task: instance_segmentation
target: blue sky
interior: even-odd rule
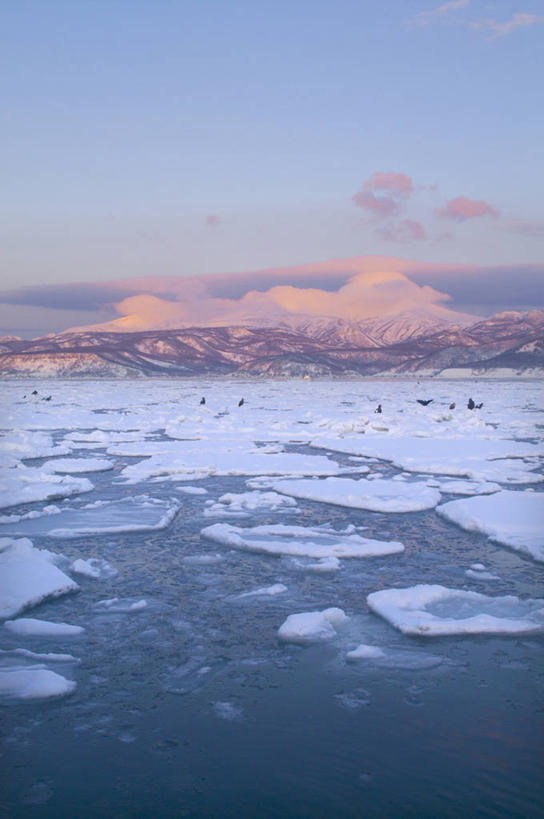
[[[182,275],[245,270],[369,254],[389,254],[428,261],[487,265],[543,262],[544,222],[542,191],[544,4],[539,0],[492,2],[465,0],[441,3],[410,0],[315,2],[194,2],[190,0],[81,0],[77,2],[9,0],[1,5],[0,82],[3,102],[0,126],[2,137],[1,269],[5,288],[77,281],[100,281],[144,275]],[[352,198],[365,189],[395,202],[395,217],[386,219]],[[409,196],[375,184],[375,174],[403,174],[413,182]]]

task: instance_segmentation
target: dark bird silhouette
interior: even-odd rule
[[[473,410],[475,407],[475,403],[472,398],[469,398],[467,405],[467,407],[469,410]]]
[[[39,391],[35,390],[30,394],[34,395],[38,395],[38,392]]]
[[[455,402],[453,402],[449,405],[449,409],[451,410],[454,410],[456,406]]]
[[[50,401],[52,397],[50,394],[49,396],[42,399],[42,400],[49,401]]]
[[[238,401],[238,406],[240,407],[244,405],[244,398],[241,398],[239,402]]]
[[[422,400],[424,399],[416,399],[419,404],[423,406],[426,406],[430,404],[434,399]]]
[[[375,413],[381,414],[382,412],[382,405],[380,404],[379,403],[376,409],[375,408]]]
[[[475,409],[481,409],[483,406],[483,402],[480,403],[475,405]]]
[[[205,397],[202,397],[200,401],[200,405],[204,405],[206,404],[206,400]]]

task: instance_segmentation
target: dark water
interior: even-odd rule
[[[104,557],[119,570],[119,576],[102,582],[80,577],[81,593],[37,606],[28,616],[85,625],[82,638],[55,640],[25,638],[24,646],[35,651],[64,651],[81,658],[81,665],[56,667],[79,684],[73,695],[59,701],[5,706],[1,711],[1,816],[12,817],[208,816],[213,817],[376,817],[542,816],[544,791],[541,773],[544,730],[542,638],[454,637],[430,639],[404,637],[366,609],[366,594],[386,586],[433,582],[490,593],[541,596],[542,570],[531,560],[445,522],[433,512],[386,515],[299,501],[300,514],[279,518],[297,525],[367,526],[364,536],[401,540],[407,548],[402,555],[343,562],[340,572],[320,575],[302,570],[286,559],[229,550],[200,539],[200,529],[216,520],[202,518],[203,496],[180,495],[184,507],[169,529],[148,534],[80,538],[61,542],[35,537],[35,546],[54,548],[70,557]],[[288,613],[341,606],[352,619],[337,640],[327,645],[303,648],[278,644],[276,632]],[[434,654],[437,664],[418,668],[345,662],[345,653],[363,641],[406,653],[407,665]],[[171,483],[111,487],[111,476],[92,477],[102,497],[149,491],[156,497],[174,496]],[[134,614],[103,614],[93,608],[98,600],[113,597],[148,600],[148,608]],[[282,596],[234,601],[232,595],[281,581],[289,588]],[[246,491],[243,478],[202,480],[212,500],[227,491]],[[468,582],[463,572],[476,560],[503,579],[494,583]],[[187,556],[219,553],[219,562],[201,565],[184,561]],[[240,524],[278,523],[278,514],[258,513]],[[4,638],[4,647],[21,644],[21,639]]]

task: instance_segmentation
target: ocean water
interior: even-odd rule
[[[39,391],[54,398],[46,404],[21,398],[32,389],[28,381],[4,384],[3,451],[9,464],[4,497],[19,500],[26,469],[34,469],[25,485],[42,495],[48,479],[48,462],[65,458],[68,478],[87,478],[94,488],[79,494],[4,505],[0,538],[30,537],[34,546],[66,556],[60,567],[80,585],[80,590],[27,607],[20,616],[85,627],[77,637],[20,636],[0,626],[1,668],[43,666],[76,683],[75,691],[61,698],[1,699],[0,815],[9,817],[184,816],[342,817],[541,816],[544,792],[541,771],[544,732],[542,632],[510,634],[461,633],[446,637],[406,636],[368,608],[366,596],[378,590],[432,584],[494,597],[542,598],[542,562],[479,531],[469,531],[445,520],[433,508],[411,512],[376,511],[298,498],[295,506],[272,507],[256,494],[232,511],[223,496],[270,490],[273,481],[316,474],[405,483],[452,481],[460,451],[469,459],[484,442],[509,443],[511,456],[483,458],[469,468],[476,483],[492,472],[502,490],[542,494],[542,392],[539,383],[325,382],[38,382]],[[387,556],[340,560],[336,571],[317,571],[313,559],[249,551],[204,539],[200,531],[219,521],[241,528],[282,524],[402,543],[405,551]],[[398,440],[399,459],[410,457],[406,442],[419,436],[451,441],[451,462],[442,461],[442,471],[411,471],[375,455],[351,454],[370,440],[374,452],[381,441]],[[349,618],[329,640],[298,645],[279,641],[278,629],[290,614],[340,607]],[[77,560],[104,560],[118,573],[94,579],[69,568]],[[69,461],[82,458],[110,459],[114,469],[74,474]],[[345,656],[362,643],[381,649],[382,655],[352,662]],[[64,653],[81,661],[39,660],[12,653],[20,648],[37,654]],[[483,564],[494,581],[466,576],[472,564]],[[463,409],[467,395],[485,402],[479,416]],[[54,522],[65,515],[79,531],[72,536]],[[278,594],[240,595],[279,584],[286,588]],[[435,397],[429,412],[416,405],[415,397]],[[440,504],[460,497],[443,491]],[[379,400],[385,409],[381,417],[372,412]],[[447,616],[465,616],[451,604]],[[451,399],[461,408],[449,414]]]

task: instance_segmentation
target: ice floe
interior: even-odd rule
[[[392,480],[378,479],[371,481],[365,478],[359,480],[331,477],[323,480],[294,480],[273,482],[273,487],[279,492],[298,498],[385,513],[400,513],[418,511],[434,508],[440,500],[441,496],[438,490],[427,486],[424,482],[399,483]]]
[[[305,612],[289,615],[278,631],[278,636],[281,641],[302,644],[307,644],[329,640],[337,636],[337,629],[349,620],[344,611],[336,606],[320,611]]]
[[[110,579],[118,575],[118,571],[109,564],[106,560],[98,558],[93,558],[86,560],[80,558],[73,561],[70,568],[72,572],[86,576],[95,579]]]
[[[13,468],[0,468],[0,509],[27,503],[63,498],[90,491],[94,488],[92,483],[86,478],[75,478],[65,475],[50,474],[37,467],[29,467],[19,464]]]
[[[42,666],[38,665],[27,667],[12,667],[0,669],[0,699],[32,700],[39,699],[46,699],[63,696],[72,693],[76,687],[76,683],[65,678],[61,675]]]
[[[4,623],[4,627],[12,633],[21,636],[34,636],[55,638],[60,637],[71,637],[79,635],[84,631],[83,627],[62,622],[60,623],[31,618],[20,618],[13,620],[8,620]]]
[[[121,599],[116,597],[99,601],[94,604],[93,608],[96,612],[116,614],[121,613],[133,613],[142,611],[148,608],[148,602],[144,599],[137,600],[130,598]]]
[[[66,474],[73,474],[91,472],[99,472],[111,470],[114,466],[114,462],[108,459],[90,458],[63,458],[47,461],[43,466],[43,471],[48,472]]]
[[[430,429],[427,437],[395,436],[360,436],[354,438],[315,440],[311,444],[320,449],[375,457],[388,461],[409,472],[438,474],[465,477],[478,481],[498,481],[502,483],[530,483],[544,480],[543,476],[528,468],[522,459],[542,457],[542,453],[536,444],[517,441],[476,437],[454,438],[431,437]]]
[[[275,596],[283,593],[287,591],[287,587],[283,583],[278,583],[267,587],[263,587],[236,595],[233,599],[238,600],[248,598],[268,596]]]
[[[462,634],[520,634],[544,631],[544,599],[533,599],[523,600],[514,596],[491,597],[475,592],[449,588],[439,585],[422,584],[402,589],[386,589],[372,593],[366,598],[370,609],[381,616],[404,634],[431,636]]]
[[[57,556],[48,551],[35,548],[31,541],[25,538],[15,540],[10,538],[0,538],[0,618],[14,617],[26,608],[36,605],[47,598],[56,597],[79,589],[78,584],[60,570],[53,562]]]
[[[112,534],[126,532],[151,531],[166,528],[172,521],[182,506],[177,499],[162,500],[143,495],[113,500],[100,500],[75,508],[63,508],[54,517],[49,515],[43,517],[21,518],[17,521],[7,520],[0,520],[0,531],[9,534],[21,534],[47,536],[65,539],[88,535]]]
[[[492,482],[485,482],[462,480],[457,480],[443,481],[431,480],[427,481],[427,485],[438,489],[441,493],[446,494],[464,495],[468,496],[492,494],[501,490],[500,484]]]
[[[366,538],[354,533],[339,532],[327,527],[315,528],[280,524],[242,528],[223,523],[217,523],[205,528],[201,532],[202,537],[236,549],[273,555],[285,555],[315,558],[359,558],[389,555],[404,551],[403,544],[393,541],[382,541]]]
[[[510,547],[518,551],[528,554],[538,561],[544,561],[544,493],[512,491],[505,490],[496,494],[452,501],[437,508],[437,513],[466,530],[486,534],[491,540]]]
[[[382,648],[377,646],[363,643],[346,653],[346,660],[353,663],[364,661],[380,667],[410,670],[426,670],[441,665],[445,659],[438,655],[401,649]]]
[[[257,511],[267,511],[298,512],[296,500],[290,497],[272,491],[264,492],[255,490],[250,492],[240,493],[225,493],[215,503],[210,501],[203,513],[204,517],[245,517]]]

